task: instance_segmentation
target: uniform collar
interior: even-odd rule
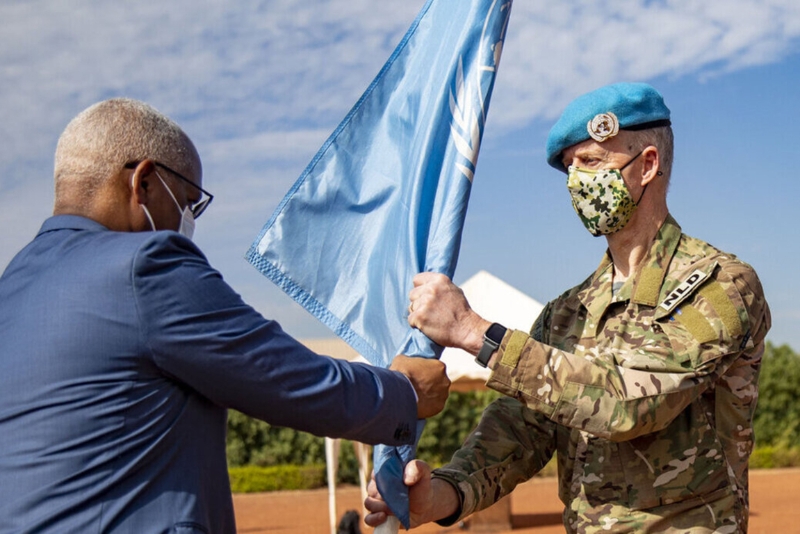
[[[665,276],[671,260],[677,249],[682,234],[680,226],[669,214],[661,227],[647,255],[640,266],[635,277],[632,300],[635,303],[653,307],[657,305]]]
[[[681,228],[671,215],[668,215],[658,232],[647,254],[633,277],[626,282],[615,299],[617,301],[630,300],[635,303],[651,307],[657,305],[668,267],[680,241]],[[598,268],[589,280],[589,284],[578,293],[578,298],[592,316],[601,315],[612,300],[612,290],[613,266],[610,254],[607,250]]]

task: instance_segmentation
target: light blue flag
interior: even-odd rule
[[[258,269],[373,364],[386,367],[397,354],[439,358],[442,348],[408,326],[406,312],[413,275],[426,270],[454,275],[466,209],[511,7],[511,0],[428,0],[405,36],[370,86],[314,157],[255,240],[246,257]],[[387,503],[407,529],[409,525],[407,488],[402,484],[402,467],[415,455],[415,447],[378,447],[373,454],[377,485]],[[419,422],[418,437],[425,422]]]

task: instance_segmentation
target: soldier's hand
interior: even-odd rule
[[[491,324],[479,316],[470,306],[462,290],[455,285],[446,275],[427,272],[416,275],[413,280],[414,287],[409,295],[410,301],[408,321],[410,326],[418,329],[437,344],[447,347],[458,347],[477,356],[483,343],[483,334]]]
[[[446,373],[445,364],[437,359],[397,355],[389,368],[400,372],[408,377],[417,394],[418,400],[417,404],[418,412],[418,418],[423,419],[436,415],[443,410],[449,393],[450,381]]]
[[[430,466],[419,460],[413,460],[405,466],[403,483],[409,488],[409,499],[410,527],[414,528],[426,523],[448,517],[457,511],[459,501],[455,488],[448,483],[440,479],[432,479]],[[370,512],[365,518],[365,523],[371,527],[375,527],[385,522],[388,515],[393,515],[378,491],[373,474],[373,478],[368,486],[368,496],[364,504],[366,509]]]

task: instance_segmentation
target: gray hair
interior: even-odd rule
[[[668,184],[670,179],[674,156],[674,138],[671,126],[659,126],[661,127],[651,128],[633,132],[634,138],[635,150],[642,150],[648,146],[655,146],[658,150],[660,162],[660,169],[663,173]]]
[[[64,195],[78,187],[83,198],[88,201],[106,181],[116,175],[126,163],[137,162],[149,158],[184,172],[201,176],[200,159],[192,142],[176,123],[147,104],[129,98],[114,98],[94,104],[79,114],[69,123],[60,137],[56,148],[54,173],[56,189],[56,203]]]

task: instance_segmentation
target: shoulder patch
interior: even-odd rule
[[[711,275],[711,271],[707,272],[696,270],[663,300],[659,306],[668,312],[672,311],[685,298],[692,293],[692,291],[705,281]]]
[[[733,337],[740,337],[743,333],[743,328],[736,308],[721,285],[717,281],[712,281],[701,288],[700,293],[711,305],[722,321],[729,334]]]
[[[690,305],[680,307],[675,317],[692,335],[698,343],[707,343],[718,339],[718,335],[707,319],[698,309]]]

